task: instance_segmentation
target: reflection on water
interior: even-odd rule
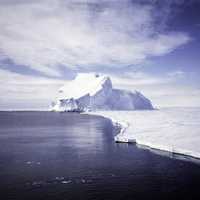
[[[200,166],[190,162],[186,162],[159,155],[151,152],[147,149],[138,148],[137,145],[119,144],[114,143],[113,138],[114,135],[113,128],[109,120],[99,117],[69,113],[33,112],[0,112],[0,178],[1,198],[5,199],[42,199],[46,200],[65,199],[116,199],[188,199],[192,199],[195,195],[199,195],[198,189],[200,182]]]

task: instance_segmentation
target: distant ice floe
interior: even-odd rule
[[[58,176],[52,179],[46,180],[35,180],[31,182],[27,182],[24,184],[28,187],[44,187],[48,185],[65,184],[65,185],[76,184],[90,184],[97,179],[95,177],[87,178],[79,177],[81,178],[74,178],[70,179],[66,177],[62,176]],[[110,175],[110,177],[114,177],[114,175]]]
[[[34,164],[40,165],[41,163],[40,162],[32,161],[27,161],[26,164],[29,165],[36,165]]]
[[[89,113],[92,114],[99,115],[108,118],[112,120],[114,126],[120,127],[120,131],[114,138],[116,142],[135,142],[140,145],[148,147],[152,149],[157,149],[175,153],[180,154],[191,156],[195,158],[200,158],[200,108],[166,108],[158,110],[150,111],[100,111]]]

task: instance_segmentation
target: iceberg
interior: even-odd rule
[[[79,73],[75,79],[67,83],[59,89],[58,95],[55,102],[52,103],[50,110],[64,112],[64,111],[77,112],[81,112],[90,110],[94,111],[95,110],[136,110],[153,109],[152,102],[139,92],[138,91],[130,92],[130,91],[113,88],[111,80],[108,76],[101,75],[93,73]]]
[[[52,105],[50,109],[53,111],[66,112],[66,111],[73,112],[84,112],[87,114],[99,115],[111,119],[115,127],[117,127],[118,132],[114,139],[117,142],[133,143],[150,148],[189,156],[196,158],[200,158],[200,127],[199,123],[200,119],[200,109],[196,108],[179,108],[154,110],[151,101],[139,92],[137,91],[132,92],[115,88],[113,88],[111,80],[108,76],[90,73],[88,74],[82,73],[77,75],[77,77],[60,88],[56,100]]]

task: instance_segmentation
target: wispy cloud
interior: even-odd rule
[[[182,80],[186,80],[188,75],[185,71],[178,70],[176,66],[171,72],[161,70],[162,74],[150,74],[144,70],[135,68],[145,65],[151,57],[162,56],[167,54],[187,43],[192,39],[187,33],[174,31],[170,29],[167,25],[168,18],[173,16],[171,12],[171,2],[177,3],[183,1],[163,1],[160,3],[156,3],[160,1],[142,0],[124,0],[122,1],[114,0],[30,0],[0,0],[0,62],[6,59],[10,59],[14,63],[18,65],[18,69],[14,69],[20,73],[10,72],[9,65],[0,68],[0,109],[13,108],[47,108],[51,101],[55,98],[58,89],[65,81],[60,76],[64,77],[63,68],[66,68],[65,73],[71,71],[95,71],[111,73],[110,75],[115,87],[128,89],[132,90],[136,89],[141,91],[157,105],[199,105],[200,92],[198,86],[178,85]],[[35,70],[51,76],[58,76],[59,79],[20,74],[24,67],[28,67],[30,74]],[[162,10],[159,8],[162,3]]]
[[[15,109],[19,108],[22,109],[29,108],[27,109],[40,108],[48,108],[48,107],[54,98],[56,97],[58,89],[59,88],[65,83],[66,83],[66,80],[61,80],[48,78],[36,77],[28,75],[23,75],[5,70],[0,69],[0,96],[1,94],[0,103],[0,110],[3,109]]]
[[[186,74],[186,73],[180,70],[175,70],[177,71],[169,72],[168,75],[170,78],[184,78]]]
[[[183,82],[187,81],[187,77],[189,74],[183,71],[179,70],[175,70],[159,76],[155,76],[155,75],[142,72],[127,72],[120,75],[111,75],[114,87],[125,89],[132,90],[132,91],[136,89],[143,92],[147,97],[151,99],[154,105],[159,107],[166,106],[199,106],[200,94],[200,89],[190,84],[183,84]]]
[[[147,73],[140,71],[134,72],[128,71],[118,74],[111,74],[112,80],[115,86],[119,87],[126,89],[124,88],[134,89],[140,86],[145,86],[158,85],[160,86],[164,84],[170,84],[178,81],[185,77],[185,72],[184,72],[180,70],[174,70],[176,71],[172,71],[165,74],[159,75],[160,76]]]
[[[0,59],[9,58],[13,60],[16,64],[22,64],[26,66],[49,75],[60,76],[60,65],[74,69],[88,69],[93,70],[98,66],[104,66],[112,68],[120,67],[125,65],[142,63],[151,56],[160,56],[168,53],[180,46],[187,43],[191,38],[185,33],[164,31],[160,29],[162,22],[166,16],[156,15],[157,9],[153,4],[146,4],[134,3],[128,0],[120,1],[106,1],[86,0],[71,0],[67,1],[61,0],[52,0],[30,1],[19,0],[17,1],[1,1],[0,12]]]

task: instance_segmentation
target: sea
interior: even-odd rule
[[[112,126],[111,120],[98,116],[74,113],[63,113],[35,111],[2,111],[0,114],[0,199],[3,200],[108,200],[135,200],[192,199],[200,199],[200,162],[194,162],[193,160],[177,156],[168,156],[164,153],[140,147],[136,144],[115,143],[113,139],[116,134],[116,128]]]

